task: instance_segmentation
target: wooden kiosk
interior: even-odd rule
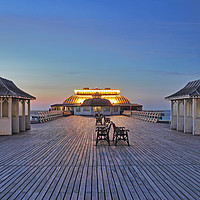
[[[177,129],[175,130],[186,132],[184,133],[190,132],[194,135],[200,135],[200,80],[196,80],[196,81],[189,82],[186,86],[177,92],[165,98],[166,100],[170,100],[171,102],[171,129]]]
[[[0,135],[12,135],[12,133],[18,133],[22,131],[25,131],[30,129],[30,100],[35,100],[36,98],[19,89],[12,81],[5,79],[0,77]]]

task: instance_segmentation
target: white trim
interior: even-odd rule
[[[191,96],[187,95],[185,96],[180,96],[169,98],[165,98],[165,100],[178,100],[189,99],[196,98],[200,99],[200,96]]]
[[[26,100],[36,100],[36,98],[30,98],[18,96],[5,95],[1,95],[0,97],[7,98],[11,97],[12,98],[24,99],[23,100],[25,99]]]

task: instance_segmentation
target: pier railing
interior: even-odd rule
[[[31,123],[41,123],[45,122],[50,121],[59,117],[71,115],[70,111],[31,111]]]
[[[124,110],[123,115],[128,116],[139,119],[150,122],[155,122],[153,123],[159,122],[163,121],[162,120],[163,115],[164,117],[164,111],[125,111]]]

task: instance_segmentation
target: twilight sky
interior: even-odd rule
[[[139,103],[144,105],[144,109],[169,109],[169,103],[163,98],[180,89],[189,81],[200,79],[200,0],[194,0],[70,0],[0,0],[0,76],[12,80],[19,87],[37,98],[32,104],[31,109],[48,109],[50,104],[61,103],[69,96],[73,94],[73,90],[85,87],[94,88],[103,88],[108,87],[121,90],[121,94],[129,99],[133,103]]]

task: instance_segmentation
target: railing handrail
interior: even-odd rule
[[[38,122],[38,123],[42,122],[46,122],[54,119],[58,117],[69,115],[71,114],[70,111],[65,111],[59,110],[61,111],[31,111],[32,122]]]
[[[132,117],[143,120],[151,122],[157,122],[162,119],[162,118],[164,115],[164,111],[136,111],[126,110],[128,111],[124,111],[123,114],[124,115],[132,116]]]

